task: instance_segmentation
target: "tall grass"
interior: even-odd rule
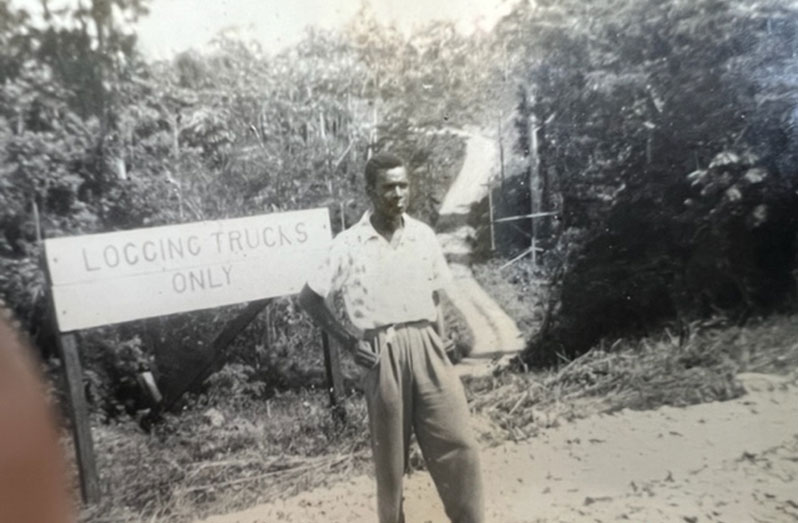
[[[365,405],[356,394],[346,399],[347,424],[340,424],[331,416],[326,391],[315,390],[285,393],[265,400],[235,398],[229,402],[212,393],[198,397],[179,415],[169,415],[147,435],[131,422],[99,426],[93,430],[103,493],[102,503],[83,511],[83,521],[188,521],[210,512],[217,513],[238,509],[318,486],[366,470],[369,460]]]
[[[687,331],[677,335],[668,328],[652,337],[603,342],[585,354],[552,370],[537,372],[513,372],[507,369],[500,375],[469,380],[467,387],[472,397],[471,406],[477,414],[489,419],[491,429],[482,433],[484,441],[494,444],[510,439],[518,440],[535,436],[542,429],[597,413],[610,413],[624,409],[651,409],[666,405],[680,407],[705,402],[729,400],[743,395],[746,391],[737,378],[739,372],[788,373],[798,368],[798,323],[793,316],[779,316],[757,322],[747,327],[731,326],[721,319],[692,323]]]

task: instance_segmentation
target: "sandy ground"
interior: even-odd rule
[[[749,393],[738,400],[680,408],[666,407],[650,411],[624,411],[611,415],[599,415],[544,431],[539,437],[522,443],[510,443],[484,450],[482,457],[486,489],[487,521],[496,523],[637,521],[642,522],[798,522],[798,380],[751,374],[741,376]],[[206,523],[328,522],[371,523],[376,522],[373,478],[362,476],[326,489],[320,489],[237,513],[206,519]],[[406,509],[409,522],[447,522],[427,473],[415,472],[406,482]]]

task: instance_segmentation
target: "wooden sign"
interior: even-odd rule
[[[50,306],[61,334],[58,338],[64,367],[83,499],[90,504],[100,500],[100,485],[97,473],[87,407],[83,391],[82,370],[74,331],[101,325],[245,302],[251,302],[215,339],[213,345],[218,350],[230,342],[266,305],[267,298],[297,293],[325,254],[332,237],[328,209],[315,209],[224,220],[44,240],[46,274],[50,290]],[[338,365],[337,351],[325,340],[323,344],[331,386],[330,394],[338,418],[343,419],[343,410],[339,399],[343,391],[339,368],[331,369],[330,364]]]
[[[220,306],[297,293],[322,258],[332,238],[328,210],[321,208],[308,210],[230,219],[45,240],[46,262],[50,275],[57,322],[61,333],[120,322]]]

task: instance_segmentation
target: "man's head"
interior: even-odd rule
[[[366,185],[366,191],[370,198],[375,212],[389,218],[400,216],[406,211],[409,195],[409,182],[406,169],[401,159],[389,153],[379,153],[371,157],[366,165],[365,171]]]

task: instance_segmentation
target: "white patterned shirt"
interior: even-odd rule
[[[450,271],[434,232],[429,226],[407,215],[403,215],[404,227],[396,245],[392,245],[376,231],[370,221],[371,213],[367,211],[360,221],[334,238],[327,256],[319,268],[308,280],[308,287],[325,298],[333,291],[341,291],[348,317],[354,326],[362,330],[398,323],[421,320],[436,321],[437,309],[433,300],[433,291],[446,287],[452,279]]]

